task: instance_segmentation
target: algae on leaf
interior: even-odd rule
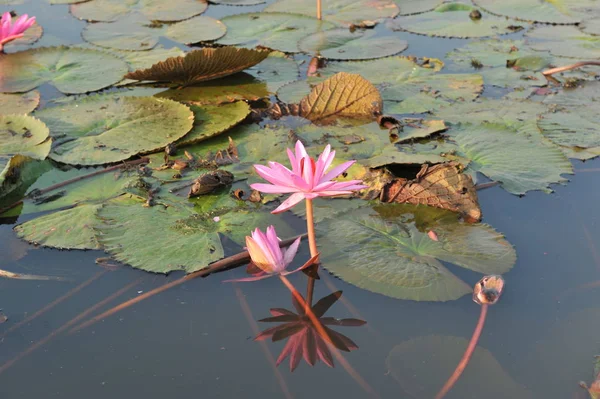
[[[510,270],[516,259],[514,248],[498,233],[489,226],[481,224],[467,224],[459,222],[457,216],[451,212],[441,212],[435,208],[388,204],[374,208],[380,215],[369,209],[359,210],[325,222],[320,226],[327,232],[321,238],[321,263],[327,270],[349,283],[368,290],[395,298],[425,301],[445,301],[457,299],[471,292],[471,288],[442,265],[441,260],[484,274],[501,274]],[[429,212],[437,215],[426,229],[417,227],[415,221]],[[439,241],[432,240],[428,235],[428,230],[435,230]]]

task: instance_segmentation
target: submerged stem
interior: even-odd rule
[[[208,267],[186,275],[176,280],[172,281],[122,303],[72,328],[68,333],[73,333],[90,326],[101,320],[129,307],[143,300],[193,279],[199,277],[205,277],[210,274],[230,269],[241,265],[250,260],[250,256],[247,250],[213,263],[208,266]],[[290,245],[299,237],[304,238],[305,234],[279,242],[281,247],[286,247]]]
[[[488,308],[488,304],[481,304],[481,310],[478,322],[467,348],[454,372],[436,396],[435,399],[441,399],[449,392],[460,377],[465,369],[476,347],[484,326]]]
[[[318,255],[318,250],[316,242],[316,238],[314,226],[314,215],[313,204],[311,199],[306,199],[306,214],[307,226],[308,238],[311,258]],[[309,309],[311,305],[312,307],[312,302],[314,290],[315,278],[313,277],[309,277],[308,285],[307,290],[307,295],[306,304]],[[318,268],[318,258],[315,266]]]
[[[34,275],[15,273],[0,269],[0,278],[18,279],[23,280],[36,280],[51,281],[49,280],[56,281],[66,281],[66,279],[61,277]]]

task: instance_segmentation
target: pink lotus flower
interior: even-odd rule
[[[16,20],[14,24],[12,22],[12,18],[10,12],[5,12],[0,20],[0,51],[2,51],[4,44],[19,38],[23,37],[24,32],[34,24],[37,18],[33,17],[29,18],[27,14],[22,15]]]
[[[294,193],[276,209],[271,213],[278,213],[286,211],[304,199],[350,194],[354,191],[366,188],[360,180],[354,180],[342,182],[331,181],[344,172],[357,161],[351,161],[345,162],[333,168],[327,172],[335,156],[335,151],[331,151],[331,146],[327,145],[322,154],[320,154],[316,162],[307,153],[302,143],[297,141],[295,147],[295,154],[288,148],[287,153],[292,166],[292,171],[277,162],[269,162],[269,166],[254,165],[255,169],[259,175],[271,184],[256,183],[250,186],[254,189],[266,193],[280,194],[289,193]]]
[[[252,261],[248,266],[248,272],[254,275],[253,277],[231,280],[226,281],[238,282],[255,281],[267,278],[276,275],[287,275],[303,269],[313,264],[315,259],[313,258],[299,268],[290,272],[286,271],[286,267],[291,263],[297,252],[301,238],[297,238],[287,249],[282,249],[279,244],[281,240],[277,237],[275,227],[269,226],[265,234],[257,228],[250,234],[253,236],[246,236],[246,245]]]

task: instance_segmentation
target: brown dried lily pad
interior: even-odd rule
[[[270,50],[258,50],[230,47],[206,48],[189,52],[184,56],[168,58],[164,61],[154,64],[150,68],[137,70],[126,74],[123,78],[141,81],[150,81],[173,82],[186,86],[205,81],[216,79],[242,71],[263,61],[269,54]]]
[[[340,72],[314,87],[310,93],[300,101],[300,115],[312,121],[321,121],[333,117],[375,118],[382,110],[382,98],[377,88],[367,80],[358,74],[353,74],[344,72]]]
[[[431,166],[424,165],[414,180],[399,178],[395,179],[383,188],[380,198],[383,202],[410,203],[417,205],[427,205],[460,213],[469,222],[481,221],[481,210],[478,203],[477,193],[472,180],[470,176],[462,173],[463,167],[460,163],[454,161]]]

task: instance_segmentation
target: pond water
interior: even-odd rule
[[[355,287],[323,271],[315,289],[315,300],[342,289],[343,295],[327,314],[339,318],[357,318],[367,321],[366,326],[335,329],[352,339],[360,349],[342,355],[346,363],[337,360],[335,369],[318,362],[314,368],[303,362],[291,373],[287,361],[274,367],[284,342],[252,341],[258,332],[273,325],[256,321],[269,316],[269,308],[293,309],[289,290],[275,279],[249,284],[222,282],[242,275],[239,269],[195,279],[156,295],[78,332],[70,332],[71,327],[110,307],[181,277],[182,273],[156,275],[126,267],[108,272],[94,262],[105,255],[102,251],[62,251],[35,247],[18,239],[11,228],[38,215],[34,214],[0,220],[0,269],[21,273],[69,277],[66,281],[44,281],[0,279],[0,311],[9,318],[0,325],[0,398],[72,398],[143,397],[148,399],[168,397],[276,398],[375,397],[426,399],[433,396],[452,371],[475,327],[480,308],[469,295],[450,302],[420,302],[395,299]],[[501,301],[491,309],[472,364],[448,398],[586,398],[588,393],[577,385],[579,381],[593,382],[594,356],[600,352],[600,287],[585,285],[600,280],[600,221],[597,207],[600,202],[600,161],[573,161],[575,173],[566,185],[554,185],[551,195],[534,190],[523,197],[512,195],[498,186],[478,192],[484,222],[496,228],[516,248],[517,260],[512,270],[504,275],[507,284]],[[0,6],[0,11],[11,10],[36,15],[45,32],[45,43],[81,43],[80,33],[85,24],[69,14],[68,5],[50,5],[44,0],[31,0],[22,5]],[[402,32],[393,32],[410,44],[404,54],[435,57],[451,63],[444,54],[470,40],[433,38]],[[263,6],[238,7],[211,5],[205,15],[217,18],[245,11],[261,10]],[[482,275],[448,264],[450,271],[472,286]],[[62,94],[48,84],[39,88],[42,94],[41,107]],[[27,319],[86,281],[85,286],[33,320]],[[500,97],[505,91],[486,86],[483,96]],[[289,277],[298,288],[306,284],[306,277],[300,273]],[[303,222],[291,214],[283,216],[301,232]],[[225,244],[226,255],[236,253],[239,246]],[[309,257],[307,245],[299,253],[301,260]],[[377,30],[382,37],[391,34],[381,25]],[[162,38],[161,44],[170,47],[177,44]],[[519,32],[508,37],[522,37]]]

